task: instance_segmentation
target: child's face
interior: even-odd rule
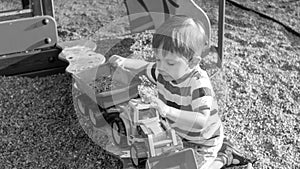
[[[159,72],[164,78],[164,79],[168,81],[172,80],[176,80],[188,73],[192,71],[192,69],[190,68],[188,60],[185,58],[176,53],[166,52],[168,53],[164,56],[162,55],[162,51],[163,50],[159,49],[157,54],[156,57],[157,68]]]

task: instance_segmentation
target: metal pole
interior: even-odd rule
[[[219,11],[218,28],[218,53],[219,57],[217,65],[220,68],[222,68],[222,65],[224,53],[224,46],[223,48],[224,40],[224,32],[225,16],[225,0],[219,0]]]
[[[54,13],[54,7],[53,0],[42,0],[41,3],[42,3],[43,15],[48,15],[53,17],[54,18],[55,18]]]

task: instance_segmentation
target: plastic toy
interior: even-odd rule
[[[197,169],[197,165],[195,159],[195,155],[193,149],[189,148],[185,149],[184,149],[178,153],[164,154],[166,155],[151,158],[147,160],[146,165],[146,169]]]
[[[150,107],[150,104],[142,103],[141,99],[131,99],[126,106],[121,106],[121,112],[119,118],[115,118],[112,123],[112,137],[116,144],[123,147],[129,145],[130,147],[130,153],[133,164],[137,167],[144,167],[147,159],[150,158],[155,157],[169,153],[178,151],[183,149],[182,143],[179,137],[177,137],[174,130],[170,128],[166,121],[160,117],[158,110]]]

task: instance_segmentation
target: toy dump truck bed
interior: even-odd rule
[[[140,83],[139,77],[134,77],[131,73],[122,69],[117,69],[113,70],[109,64],[105,62],[105,64],[91,68],[73,75],[76,84],[78,88],[81,92],[85,93],[96,103],[104,109],[127,101],[138,96],[138,86]],[[94,84],[97,79],[102,77],[107,77],[111,78],[113,82],[117,84],[115,87],[110,90],[101,92],[97,92],[91,84]]]

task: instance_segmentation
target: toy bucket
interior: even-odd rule
[[[172,153],[166,156],[161,156],[148,159],[146,163],[146,169],[197,169],[197,167],[193,149],[189,148],[178,152]]]

